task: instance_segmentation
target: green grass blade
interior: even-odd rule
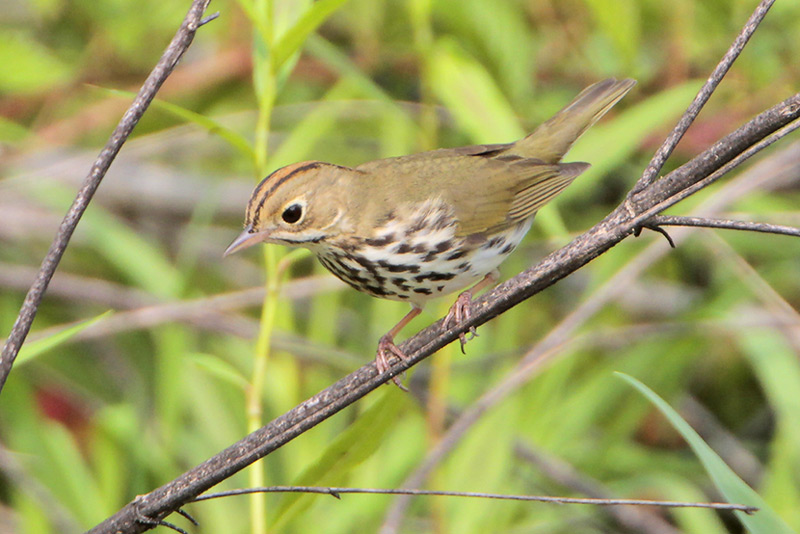
[[[800,376],[800,363],[795,352],[779,331],[764,329],[747,329],[738,334],[738,342],[751,365],[774,414],[775,428],[770,448],[770,457],[766,467],[761,492],[790,525],[800,525],[800,511],[796,505],[800,500],[800,481],[797,476],[797,467],[800,463]]]
[[[348,0],[319,0],[313,4],[293,26],[283,34],[275,45],[272,54],[272,61],[273,67],[276,71],[303,46],[308,36],[318,28],[333,13]]]
[[[368,76],[340,49],[319,35],[311,35],[307,42],[306,49],[309,54],[321,61],[343,78],[348,78],[349,83],[354,84],[360,93],[369,98],[388,103],[400,110],[400,106],[381,86],[377,84]]]
[[[509,103],[485,67],[465,52],[454,40],[443,39],[436,43],[430,62],[430,78],[433,92],[445,104],[473,143],[495,143],[515,141],[525,135]]]
[[[0,32],[0,63],[3,67],[0,71],[0,94],[35,94],[69,83],[77,71],[76,65],[65,62],[44,45],[40,39],[36,39],[33,31],[24,31],[22,25],[14,31],[10,31],[10,27],[5,25]],[[9,8],[4,4],[4,15]],[[11,23],[11,28],[17,25]]]
[[[155,244],[103,209],[96,207],[86,212],[83,217],[82,231],[93,248],[121,273],[141,287],[161,297],[176,297],[182,290],[184,284],[181,272],[173,266],[166,254]],[[31,194],[39,193],[37,198],[53,208],[61,209],[72,198],[72,192],[59,184],[42,182],[32,185]]]
[[[253,2],[250,0],[237,0],[237,4],[241,7],[243,11],[247,16],[255,28],[262,39],[266,39],[266,36],[270,34],[268,27],[266,26],[264,18],[259,16],[256,12]]]
[[[248,385],[248,380],[241,372],[228,362],[215,355],[204,353],[194,352],[187,355],[188,359],[197,367],[208,375],[235,386],[244,391]]]
[[[363,413],[327,447],[317,461],[310,466],[293,484],[300,485],[338,486],[345,484],[348,476],[354,468],[365,460],[381,446],[385,437],[393,428],[400,411],[407,399],[392,391],[384,393],[380,399]],[[277,508],[275,516],[277,520],[272,531],[280,531],[282,526],[309,506],[314,496],[306,494],[286,494]]]
[[[658,408],[671,424],[685,439],[699,459],[719,490],[729,502],[756,507],[760,510],[751,516],[742,512],[734,512],[748,531],[754,534],[793,534],[793,530],[768,506],[761,496],[746,484],[703,440],[680,415],[652,390],[631,376],[620,373],[616,373],[639,391],[653,404]]]
[[[593,14],[599,29],[606,38],[613,42],[615,50],[619,53],[626,64],[632,64],[641,49],[642,23],[641,3],[637,0],[618,0],[614,2],[608,2],[604,0],[584,0]]]
[[[52,335],[45,338],[24,344],[18,355],[16,361],[17,365],[21,365],[38,357],[62,344],[67,342],[76,335],[101,320],[110,316],[113,312],[109,310],[93,318],[78,323]]]
[[[255,157],[253,148],[246,138],[240,134],[222,125],[218,122],[210,118],[175,104],[161,100],[155,99],[152,103],[152,107],[168,113],[180,119],[197,125],[211,133],[217,135],[250,161],[254,161]],[[121,90],[105,88],[94,86],[97,89],[112,95],[128,98],[134,98],[136,95],[132,92]]]

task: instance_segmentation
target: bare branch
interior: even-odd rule
[[[345,494],[397,495],[426,496],[439,496],[537,502],[557,504],[585,504],[605,506],[626,505],[670,507],[675,508],[700,508],[720,510],[741,511],[750,514],[759,510],[755,507],[739,504],[700,502],[663,501],[627,499],[582,498],[499,494],[493,493],[446,491],[411,489],[388,489],[366,488],[299,486],[273,486],[267,487],[241,489],[225,491],[198,497],[192,501],[197,502],[219,498],[258,493],[312,493],[328,495],[338,498]]]
[[[739,230],[767,233],[800,237],[800,228],[796,228],[788,226],[737,220],[681,216],[654,216],[650,222],[656,226],[679,226],[700,227]]]
[[[29,331],[45,292],[78,223],[114,159],[159,89],[190,45],[198,28],[202,24],[201,17],[211,0],[194,0],[191,7],[180,28],[157,64],[144,83],[137,96],[120,121],[90,170],[73,203],[65,216],[36,277],[26,296],[18,316],[0,354],[0,392],[4,386],[17,355]]]
[[[800,127],[800,122],[795,118],[770,131],[759,141],[730,159],[703,179],[689,184],[673,184],[674,192],[662,201],[657,203],[646,210],[640,217],[645,220],[662,211],[715,182],[759,152],[796,130]],[[787,110],[800,106],[800,93],[761,114],[750,122],[749,125],[769,114],[774,113],[780,114]],[[722,149],[725,145],[726,137],[702,154],[710,154],[713,160],[713,149],[718,146]],[[678,175],[680,171],[701,158],[697,157],[667,176],[671,178]],[[713,161],[706,160],[707,164],[714,165]],[[678,182],[682,179],[678,176]],[[658,186],[661,182],[654,185]]]
[[[670,155],[728,71],[768,12],[775,0],[762,0],[757,7],[729,49],[720,61],[695,98],[667,138],[654,155],[643,174],[634,187],[631,194],[636,194],[654,182],[658,174]]]

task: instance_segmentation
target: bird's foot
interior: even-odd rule
[[[466,290],[459,295],[447,314],[444,319],[443,326],[446,330],[452,327],[457,327],[470,320],[471,316],[472,294],[472,290]],[[459,332],[459,338],[462,353],[465,353],[465,346],[467,342],[478,335],[475,327],[471,326],[468,331],[472,337],[467,338],[465,332]]]
[[[380,338],[376,355],[375,362],[379,374],[383,374],[390,369],[389,357],[394,356],[403,361],[407,361],[408,357],[394,344],[393,337],[389,333]],[[393,376],[392,380],[402,391],[409,391],[403,386],[399,376]]]

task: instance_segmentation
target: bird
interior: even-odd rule
[[[537,212],[591,165],[582,162],[564,163],[560,162],[575,141],[634,87],[636,80],[610,78],[588,86],[565,107],[525,137],[515,142],[446,148],[403,156],[380,159],[352,167],[317,161],[303,161],[273,171],[255,187],[246,208],[244,230],[224,252],[224,257],[258,243],[278,244],[309,249],[330,272],[355,289],[376,297],[410,303],[412,309],[378,341],[375,363],[380,375],[389,369],[392,355],[404,361],[408,357],[395,345],[394,338],[422,309],[428,300],[462,290],[443,321],[446,329],[469,321],[473,296],[480,290],[499,281],[498,267],[526,235]],[[467,339],[463,331],[459,336],[462,350]],[[402,388],[398,376],[392,380]]]

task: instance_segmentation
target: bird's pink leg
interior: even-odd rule
[[[406,314],[392,329],[380,338],[375,360],[376,368],[381,375],[388,370],[391,366],[388,359],[389,355],[393,355],[404,361],[408,359],[406,355],[395,345],[394,338],[411,320],[421,313],[421,308],[413,306],[411,311]],[[402,389],[406,390],[402,385],[399,377],[395,375],[392,379],[395,384]]]
[[[488,286],[495,284],[499,278],[499,271],[493,270],[471,288],[460,293],[444,319],[443,326],[446,329],[459,326],[465,322],[470,320],[473,295]],[[464,348],[468,340],[464,332],[458,334],[462,352],[465,353]],[[473,325],[469,330],[472,339],[478,335]]]

